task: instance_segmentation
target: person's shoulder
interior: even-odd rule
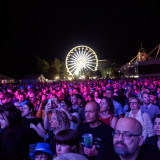
[[[112,133],[113,129],[110,125],[108,125],[105,123],[101,121],[101,125],[100,123],[99,128],[103,128],[104,132],[106,129],[108,131],[109,129]]]
[[[24,116],[23,115],[22,120],[25,120],[27,118]]]
[[[78,128],[80,135],[82,135],[87,132],[90,131],[91,128],[90,127],[88,123],[80,123],[78,127],[79,129]]]
[[[113,100],[113,104],[118,106],[122,106],[121,103],[117,102],[118,101]]]
[[[151,107],[156,109],[160,109],[159,108],[157,105],[151,104]]]
[[[35,117],[35,121],[40,122],[42,122],[42,118],[38,117]]]
[[[79,114],[76,112],[74,112],[70,114],[74,115],[72,116],[79,117]]]
[[[143,144],[143,145],[140,150],[140,153],[138,157],[138,160],[151,160],[149,159],[159,160],[160,158],[160,154],[159,150],[157,150],[153,145],[152,147],[149,145]]]
[[[89,127],[89,123],[84,122],[84,123],[81,124],[80,128],[86,128],[87,127],[88,128]]]

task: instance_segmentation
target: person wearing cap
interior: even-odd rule
[[[29,155],[32,160],[51,160],[53,157],[53,153],[49,144],[47,143],[37,143],[37,145],[34,151],[34,152]]]

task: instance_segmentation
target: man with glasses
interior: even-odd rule
[[[140,122],[133,118],[129,117],[125,117],[118,120],[115,131],[113,133],[113,140],[114,150],[118,157],[114,156],[116,157],[113,159],[118,160],[118,159],[123,160],[148,160],[152,159],[157,160],[160,158],[156,157],[156,153],[155,152],[151,147],[147,147],[144,145],[143,144],[142,127],[140,123]]]

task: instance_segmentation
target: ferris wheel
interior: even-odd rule
[[[87,72],[92,71],[96,71],[98,66],[98,59],[96,54],[90,47],[82,45],[78,46],[77,46],[71,49],[67,55],[66,60],[66,65],[67,71],[68,71],[70,75],[75,76],[81,75]]]

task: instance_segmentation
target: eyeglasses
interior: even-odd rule
[[[128,140],[133,136],[138,137],[136,136],[140,136],[140,134],[135,135],[137,134],[132,134],[126,131],[122,133],[119,131],[116,131],[112,132],[113,137],[117,138],[121,135],[123,136],[121,137],[127,140]]]
[[[129,103],[134,105],[139,103],[137,102],[129,102]]]

